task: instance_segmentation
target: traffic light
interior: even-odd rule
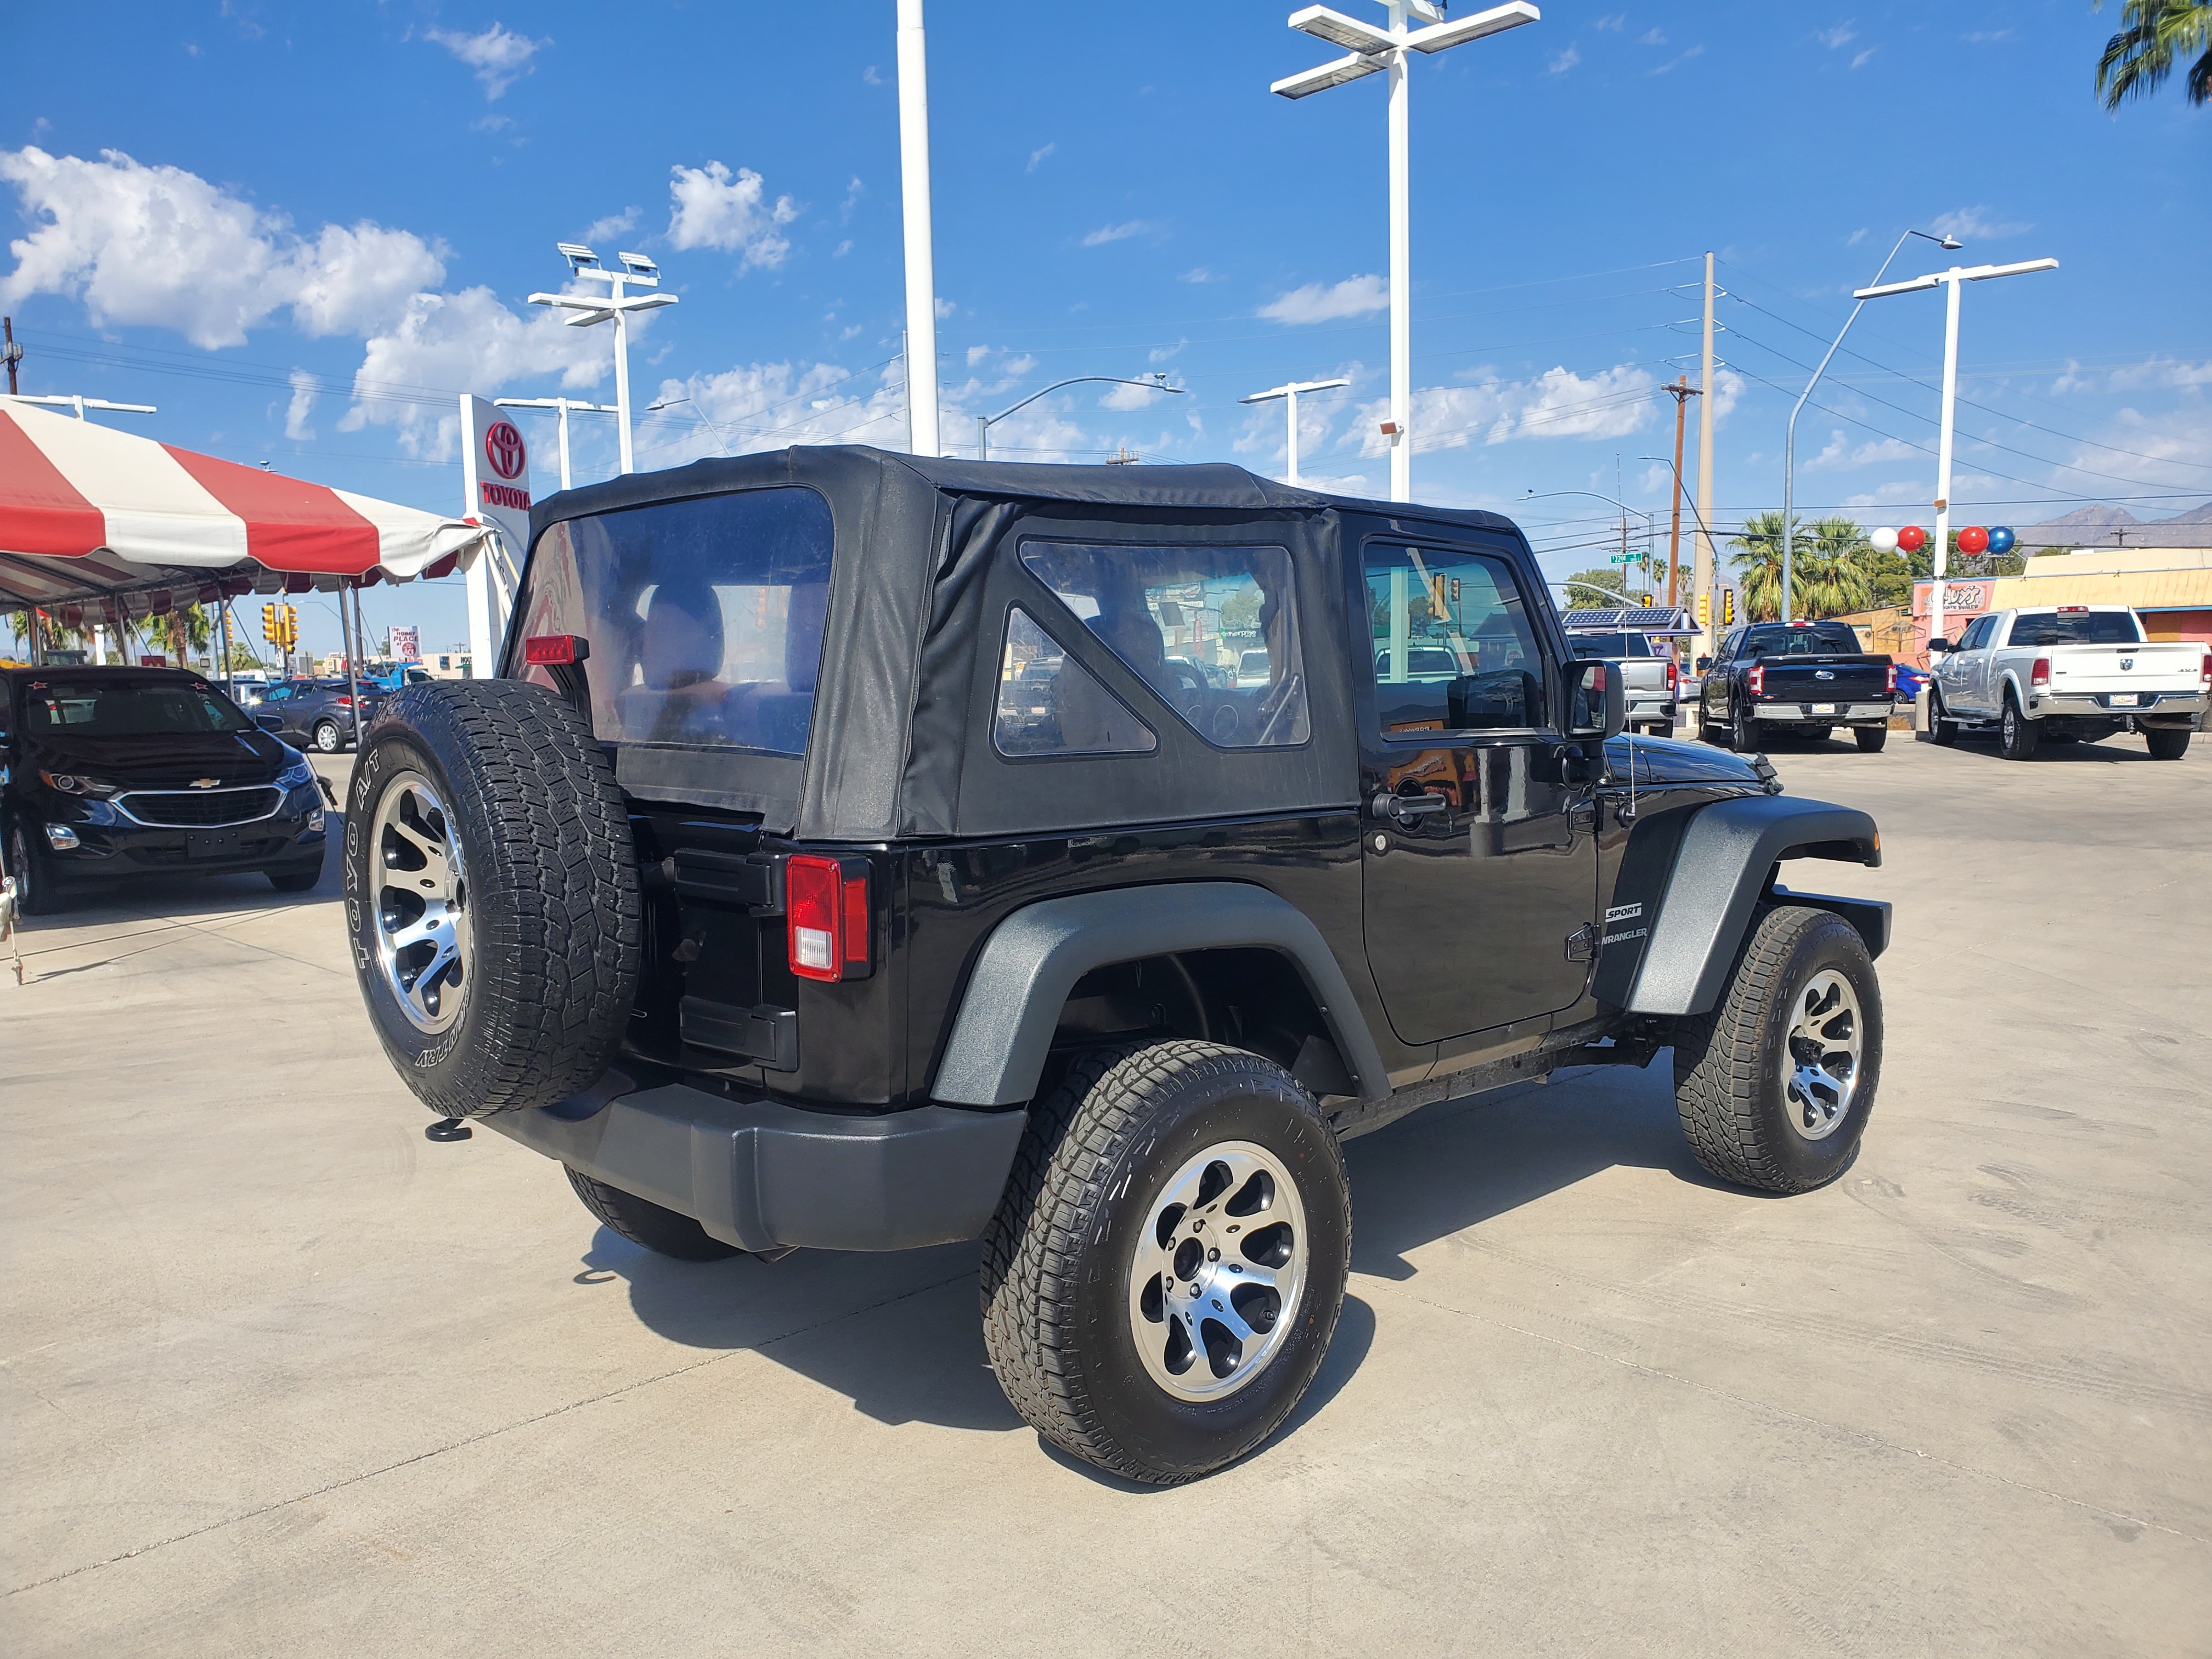
[[[1735,606],[1736,596],[1734,589],[1723,590],[1723,626],[1732,626],[1735,618]]]
[[[279,643],[279,635],[276,605],[268,604],[263,606],[263,637],[267,643]]]
[[[283,606],[283,636],[282,642],[288,650],[295,647],[298,642],[297,610],[295,606],[288,604]]]
[[[1710,629],[1711,599],[1709,594],[1699,594],[1697,602],[1697,618],[1700,631]]]

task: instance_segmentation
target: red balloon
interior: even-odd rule
[[[1986,550],[1990,541],[1987,528],[1977,526],[1970,526],[1961,530],[1958,536],[1958,546],[1962,553],[1978,555]]]
[[[1917,552],[1926,544],[1927,539],[1926,532],[1918,526],[1907,526],[1898,531],[1898,543],[1899,547],[1906,552]]]

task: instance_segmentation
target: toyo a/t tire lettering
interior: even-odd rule
[[[363,998],[383,1047],[412,1091],[434,1113],[461,1118],[548,1105],[590,1086],[614,1056],[635,998],[640,971],[641,924],[638,875],[623,799],[589,726],[570,705],[541,688],[507,680],[410,686],[387,701],[361,742],[346,799],[343,887],[349,945]]]

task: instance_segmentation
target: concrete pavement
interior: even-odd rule
[[[1016,1419],[983,1364],[973,1248],[690,1266],[656,1259],[597,1229],[553,1166],[491,1133],[443,1146],[374,1044],[343,951],[333,870],[305,903],[246,878],[169,887],[31,926],[21,989],[0,972],[0,1119],[4,1135],[0,1638],[10,1654],[815,1653],[1462,1652],[2203,1654],[2212,1644],[2212,1226],[2206,951],[2212,923],[2212,742],[2167,765],[2128,738],[2008,765],[1984,744],[1942,751],[1897,733],[1885,753],[1777,751],[1790,790],[1868,806],[1883,823],[1886,867],[1802,866],[1791,875],[1895,901],[1899,937],[1882,962],[1889,1042],[1877,1110],[1857,1165],[1823,1193],[1782,1200],[1719,1188],[1687,1157],[1663,1072],[1590,1072],[1412,1117],[1349,1148],[1358,1218],[1352,1299],[1321,1382],[1288,1431],[1239,1468],[1173,1492],[1127,1487],[1049,1453]]]

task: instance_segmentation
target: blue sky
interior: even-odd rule
[[[158,404],[157,416],[113,418],[167,441],[431,508],[458,510],[451,394],[612,396],[609,330],[568,331],[525,296],[560,283],[559,238],[650,252],[683,302],[654,316],[632,346],[636,402],[691,398],[639,426],[640,467],[801,441],[903,442],[898,354],[902,303],[892,0],[832,6],[319,4],[187,3],[13,9],[9,109],[0,119],[0,293],[29,349],[24,387]],[[1413,66],[1415,493],[1514,513],[1559,575],[1588,564],[1614,509],[1585,496],[1522,502],[1530,491],[1601,490],[1665,514],[1673,404],[1657,385],[1696,367],[1698,257],[1721,257],[1715,529],[1779,502],[1782,423],[1808,366],[1904,228],[1953,230],[1966,262],[2057,256],[2063,269],[1966,291],[1957,501],[1966,521],[2027,523],[2104,501],[2149,520],[2202,505],[2212,489],[2206,155],[2212,112],[2190,110],[2178,84],[2112,118],[2093,101],[2090,74],[2118,9],[2048,3],[1578,5],[1556,0],[1540,22]],[[1379,76],[1291,104],[1267,85],[1334,54],[1284,26],[1285,3],[1053,9],[933,0],[929,9],[939,338],[947,441],[973,444],[973,420],[1064,375],[1166,374],[1185,395],[1073,387],[994,430],[994,455],[1284,464],[1281,405],[1241,408],[1240,396],[1290,379],[1352,378],[1348,392],[1306,401],[1307,477],[1380,495],[1389,468],[1372,436],[1387,389],[1384,100]],[[1798,505],[1888,523],[1929,520],[1942,313],[1932,294],[1871,305],[1799,428]],[[465,635],[459,591],[422,586],[371,597],[370,623],[416,623],[434,650]],[[577,418],[579,478],[612,471],[610,423]],[[550,421],[529,425],[541,494],[555,483]],[[335,612],[308,605],[307,643],[335,648]],[[1891,276],[1936,268],[1913,243]]]

